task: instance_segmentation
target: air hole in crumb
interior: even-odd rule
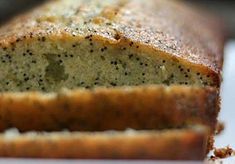
[[[65,74],[64,66],[62,65],[61,65],[60,61],[55,60],[55,56],[57,55],[51,54],[45,54],[46,58],[48,62],[48,64],[46,68],[46,71],[45,78],[53,79],[51,80],[56,81],[67,80],[68,78],[68,74]]]

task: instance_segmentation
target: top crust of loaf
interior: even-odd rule
[[[67,40],[80,39],[92,35],[99,40],[103,41],[104,44],[124,44],[131,47],[134,46],[144,52],[148,52],[165,56],[178,61],[188,66],[211,76],[216,86],[220,85],[221,78],[220,74],[223,60],[224,32],[223,28],[218,20],[200,11],[195,10],[180,2],[160,0],[148,0],[148,3],[140,0],[117,0],[119,1],[105,0],[84,1],[80,0],[62,0],[50,2],[30,12],[16,18],[4,26],[0,30],[0,48],[4,49],[11,48],[18,42],[24,41],[29,42],[35,39],[40,40],[51,39],[56,41],[58,39]]]

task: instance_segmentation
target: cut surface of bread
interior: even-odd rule
[[[215,128],[219,107],[218,93],[217,89],[209,87],[200,87],[180,86],[148,85],[146,86],[108,88],[98,88],[91,90],[84,89],[70,90],[66,90],[55,93],[27,92],[21,93],[11,92],[0,94],[0,130],[4,130],[11,127],[15,127],[22,131],[33,130],[43,130],[47,131],[64,129],[75,130],[83,130],[94,131],[116,129],[117,130],[123,130],[127,128],[140,129],[155,129],[174,128],[181,127],[185,125],[199,124],[208,125],[213,131]]]
[[[206,147],[208,132],[205,128],[199,127],[195,127],[193,128],[188,128],[172,130],[152,131],[137,131],[133,130],[119,131],[89,132],[53,132],[49,133],[41,132],[35,132],[19,133],[14,131],[9,131],[0,134],[0,156],[11,157],[57,158],[69,158],[92,159],[153,159],[188,160],[204,160],[206,153]]]
[[[0,29],[0,81],[1,91],[24,91],[28,90],[57,91],[64,87],[71,89],[76,87],[113,86],[130,85],[153,84],[181,84],[203,86],[219,86],[223,51],[223,32],[218,23],[216,23],[215,19],[205,15],[202,16],[192,9],[178,2],[161,0],[151,0],[146,3],[140,0],[115,1],[109,0],[81,1],[83,0],[62,0],[46,3],[45,5],[15,19]]]

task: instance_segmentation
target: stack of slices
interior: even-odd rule
[[[206,154],[213,144],[212,140],[217,122],[217,116],[220,109],[220,99],[219,94],[225,37],[223,28],[220,21],[205,12],[196,10],[180,2],[172,0],[91,0],[87,1],[79,0],[60,0],[47,2],[43,5],[27,13],[16,18],[0,28],[0,131],[0,156],[9,157],[77,158],[87,159],[175,159],[200,160],[205,158]],[[11,128],[16,128],[19,130],[7,130]]]

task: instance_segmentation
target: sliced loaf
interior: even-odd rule
[[[209,135],[213,134],[219,109],[219,89],[221,81],[221,72],[223,60],[224,30],[219,21],[213,17],[203,12],[199,12],[181,2],[172,0],[116,0],[60,0],[47,2],[42,6],[16,18],[0,28],[0,130],[2,131],[10,127],[17,127],[21,131],[33,130],[58,131],[66,128],[70,130],[84,130],[97,131],[114,129],[123,130],[129,127],[137,129],[160,129],[185,127],[185,125],[203,124],[209,127]],[[139,131],[130,136],[123,132],[111,136],[105,132],[94,133],[74,132],[64,134],[60,132],[47,135],[38,134],[33,137],[22,135],[15,138],[9,138],[0,134],[0,156],[19,157],[100,158],[115,158],[182,159],[202,159],[205,155],[206,147],[205,140],[208,136],[208,131],[184,130],[174,130],[160,132]],[[89,91],[83,88],[92,88]],[[174,84],[179,86],[166,86]],[[70,151],[65,151],[67,147]],[[156,84],[165,84],[160,86]]]

